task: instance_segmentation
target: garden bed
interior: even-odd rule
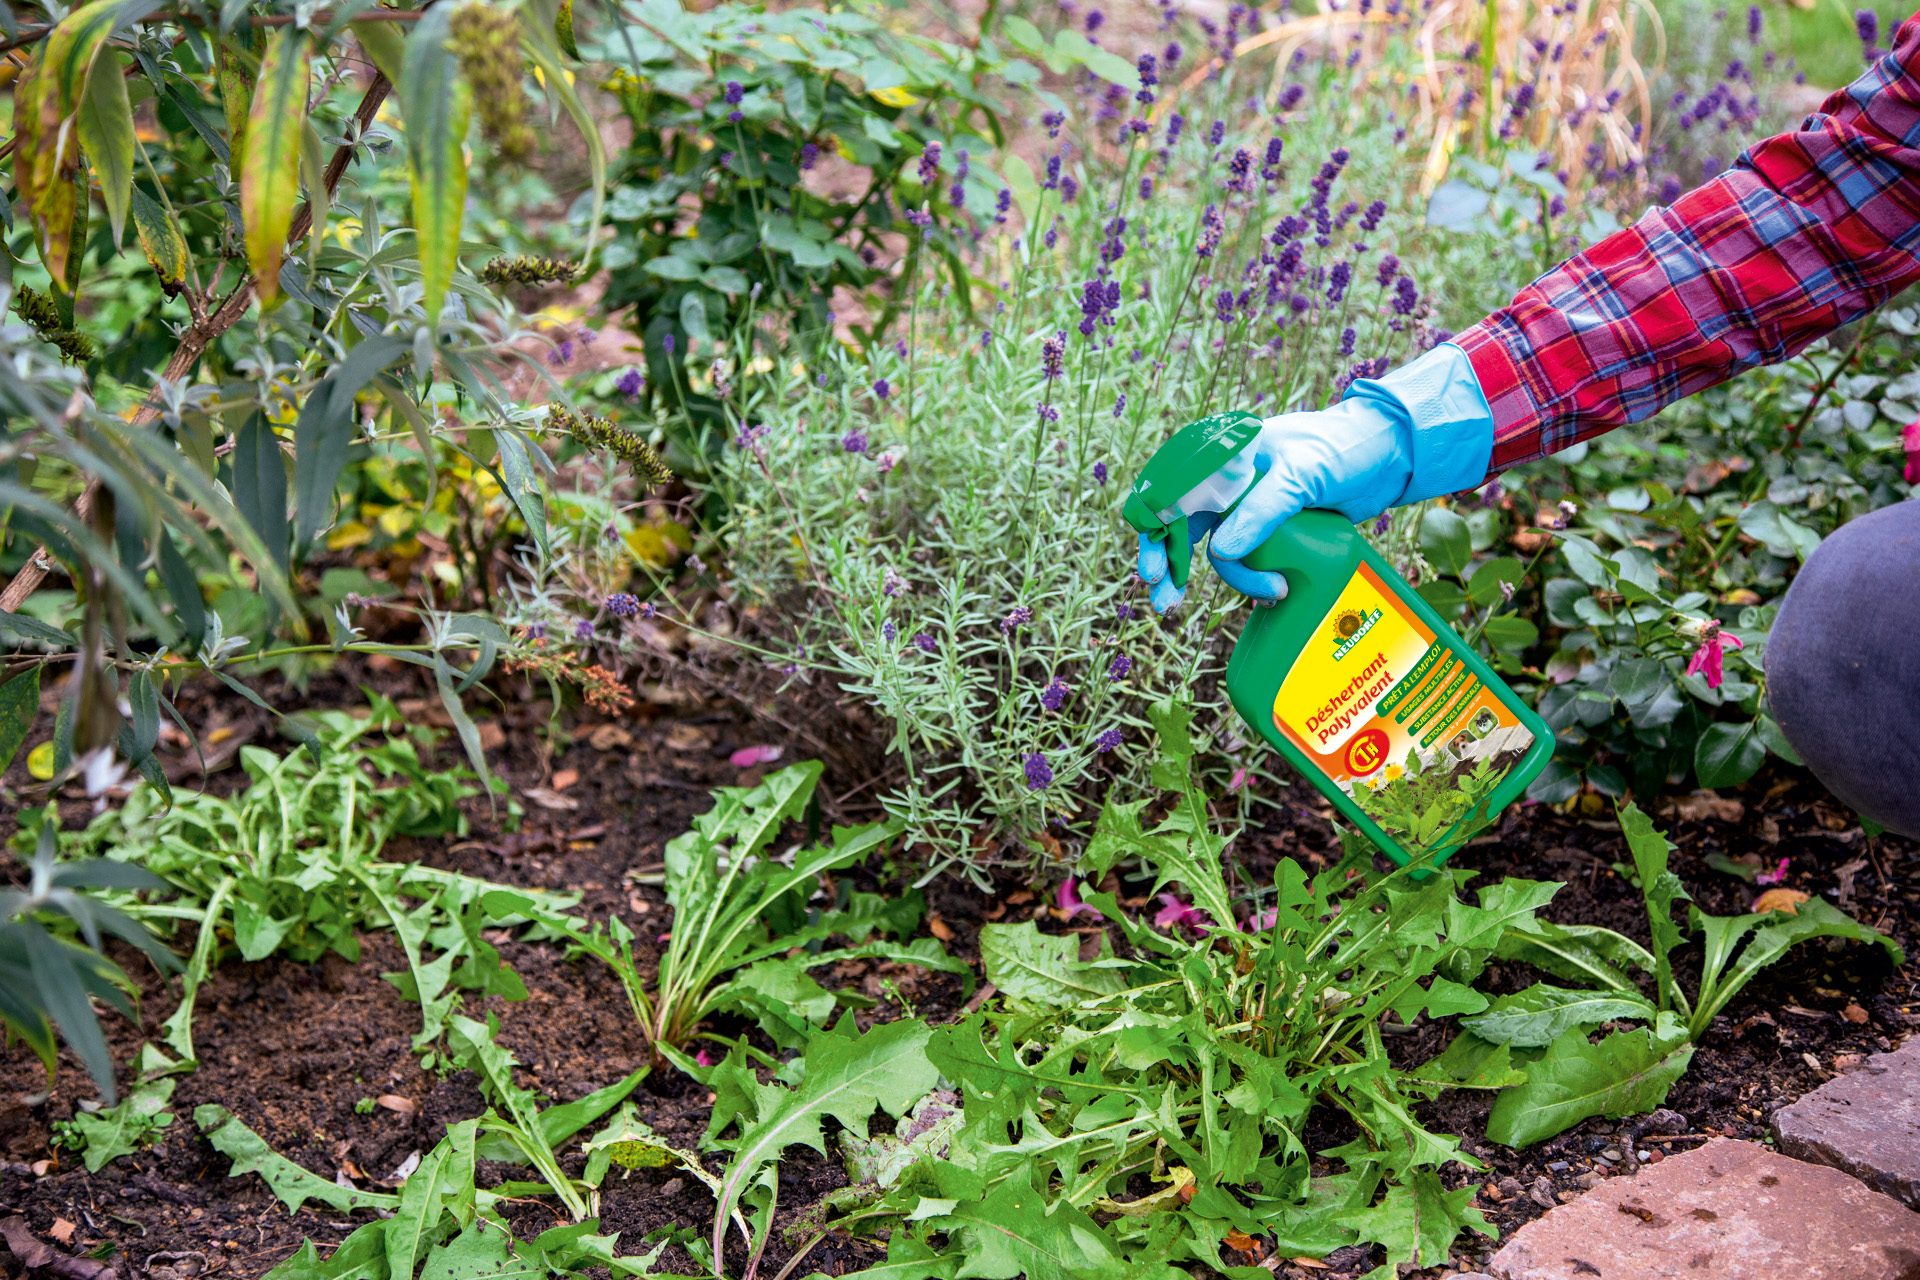
[[[30,1055],[15,1052],[0,1069],[0,1216],[20,1212],[37,1235],[104,1258],[124,1277],[260,1276],[308,1240],[330,1247],[364,1219],[310,1205],[289,1216],[255,1175],[228,1179],[229,1160],[193,1134],[192,1108],[208,1102],[226,1106],[278,1151],[329,1180],[341,1169],[371,1185],[486,1106],[469,1073],[426,1073],[408,1044],[420,1011],[379,975],[405,966],[391,933],[365,934],[361,963],[226,962],[202,990],[197,1029],[202,1065],[180,1080],[163,1142],[90,1173],[49,1145],[53,1126],[95,1093],[83,1070],[67,1060],[50,1095]],[[1447,1166],[1447,1185],[1484,1184],[1476,1204],[1505,1234],[1645,1150],[1659,1159],[1717,1133],[1764,1140],[1769,1115],[1868,1053],[1889,1048],[1920,1018],[1910,976],[1865,947],[1812,944],[1750,985],[1710,1030],[1662,1113],[1617,1123],[1593,1121],[1518,1152],[1485,1141],[1486,1095],[1444,1094],[1422,1118],[1486,1160],[1485,1173]],[[647,952],[670,918],[658,888],[626,879],[659,863],[663,844],[708,805],[707,789],[758,777],[728,763],[734,749],[769,741],[763,730],[720,707],[620,722],[592,744],[598,715],[575,721],[573,745],[544,771],[535,746],[545,706],[520,702],[502,713],[503,742],[488,757],[527,809],[518,831],[502,831],[483,801],[467,801],[474,828],[467,837],[395,842],[385,854],[517,885],[579,892],[585,917],[620,916]],[[1683,798],[1659,820],[1678,847],[1672,866],[1703,911],[1726,915],[1746,910],[1757,889],[1708,865],[1708,855],[1790,860],[1784,884],[1817,895],[1850,883],[1850,910],[1910,949],[1919,941],[1920,845],[1891,837],[1869,839],[1802,774],[1771,770],[1721,799]],[[567,962],[556,945],[500,941],[501,955],[526,981],[528,1001],[467,1000],[470,1017],[500,1016],[499,1042],[525,1064],[520,1083],[565,1102],[613,1082],[646,1062],[646,1049],[617,981],[597,962]],[[1561,923],[1603,923],[1646,941],[1641,895],[1612,868],[1627,856],[1616,823],[1533,805],[1517,807],[1455,860],[1494,879],[1510,874],[1565,882],[1542,916]],[[613,1177],[602,1194],[601,1227],[633,1252],[654,1228],[711,1226],[712,1194],[689,1177],[664,1167]],[[1034,915],[1046,932],[1061,931],[1047,886],[1006,881],[991,898],[952,877],[928,885],[930,923],[953,953],[977,963],[979,925]],[[1247,874],[1260,877],[1284,854],[1311,868],[1339,852],[1319,799],[1297,782],[1233,848]],[[820,976],[828,986],[853,985],[879,1001],[861,1020],[898,1017],[895,990],[935,1024],[956,1018],[964,999],[956,978],[856,961]],[[642,1119],[677,1146],[695,1148],[709,1116],[707,1091],[671,1066],[654,1070],[633,1096]],[[796,1147],[780,1165],[782,1226],[847,1180],[837,1161]],[[872,1243],[829,1235],[797,1270],[841,1274],[881,1258]],[[1387,1043],[1396,1063],[1417,1063],[1442,1049],[1453,1024],[1424,1020]],[[1348,1249],[1313,1268],[1282,1262],[1277,1275],[1357,1276],[1377,1261],[1373,1249]],[[530,1198],[510,1207],[515,1234],[529,1237],[566,1220],[555,1201]],[[1343,1116],[1326,1109],[1307,1135],[1310,1148],[1330,1148],[1354,1136]],[[148,972],[142,1024],[150,1037],[177,999]],[[1478,984],[1491,993],[1520,988],[1537,974],[1497,962]],[[117,1019],[108,1024],[117,1060],[128,1062],[143,1034]],[[777,1270],[792,1247],[777,1229],[763,1265]],[[524,796],[540,785],[577,808],[546,808]],[[482,1166],[481,1186],[528,1175],[502,1166]],[[1483,1257],[1487,1243],[1463,1235],[1454,1260]],[[824,793],[843,796],[864,780],[828,775]],[[328,676],[315,700],[355,688]],[[85,804],[64,805],[69,825],[85,821]],[[672,1249],[662,1261],[688,1271],[692,1261]],[[579,780],[554,793],[564,770]]]

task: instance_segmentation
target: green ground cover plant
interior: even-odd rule
[[[480,792],[468,771],[428,769],[419,753],[435,736],[431,730],[387,736],[405,720],[381,699],[370,716],[320,712],[307,720],[320,757],[304,749],[283,756],[243,746],[239,761],[252,783],[230,800],[199,792],[171,797],[146,784],[77,832],[58,833],[52,809],[23,811],[17,842],[60,847],[81,878],[89,867],[107,868],[121,893],[107,896],[122,920],[150,925],[168,939],[185,923],[195,927],[194,944],[182,975],[183,997],[163,1028],[166,1053],[151,1044],[142,1053],[138,1073],[192,1069],[196,1062],[192,1028],[196,993],[227,945],[244,961],[281,953],[310,964],[329,951],[359,961],[358,931],[392,928],[407,955],[408,970],[385,976],[423,1011],[414,1047],[432,1053],[463,990],[525,1000],[525,987],[482,935],[483,928],[520,919],[488,915],[481,900],[500,885],[414,863],[383,862],[379,851],[396,835],[431,837],[466,830],[459,802]],[[556,915],[578,899],[530,892],[523,899]],[[169,888],[167,900],[147,903],[123,890],[142,887]]]

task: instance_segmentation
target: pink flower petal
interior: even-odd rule
[[[1274,928],[1277,923],[1277,906],[1259,913],[1249,919],[1243,927],[1245,931],[1260,931]]]
[[[1077,891],[1077,883],[1075,877],[1068,877],[1060,886],[1056,894],[1056,906],[1070,920],[1080,913],[1084,912],[1097,917],[1099,913],[1097,909],[1081,900]]]
[[[1231,776],[1228,785],[1229,792],[1236,791],[1246,783],[1250,775],[1246,768],[1237,768]]]
[[[713,1058],[705,1047],[701,1047],[696,1054],[696,1062],[703,1067],[711,1067],[717,1065],[718,1060]]]
[[[747,768],[779,760],[784,752],[782,747],[775,745],[755,745],[742,748],[732,753],[729,758],[731,764],[738,768]]]
[[[1762,872],[1755,876],[1756,883],[1764,885],[1775,885],[1781,883],[1785,878],[1787,870],[1790,864],[1790,858],[1782,856],[1779,861],[1777,866],[1772,872]]]
[[[1180,926],[1196,930],[1209,927],[1211,922],[1205,914],[1190,904],[1179,899],[1170,893],[1163,893],[1158,896],[1163,905],[1154,918],[1155,926],[1161,928]]]

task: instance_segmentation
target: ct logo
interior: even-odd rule
[[[1345,766],[1354,777],[1364,776],[1373,772],[1386,762],[1389,746],[1388,736],[1384,730],[1377,727],[1367,729],[1355,737],[1345,751]]]

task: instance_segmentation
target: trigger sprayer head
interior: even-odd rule
[[[1229,510],[1257,477],[1248,450],[1264,425],[1260,416],[1244,410],[1212,414],[1180,429],[1156,451],[1136,479],[1123,508],[1122,517],[1141,534],[1168,544],[1168,556],[1173,584],[1184,589],[1189,577],[1193,547],[1187,517],[1205,511],[1223,512]]]

